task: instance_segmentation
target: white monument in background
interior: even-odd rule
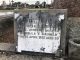
[[[5,1],[3,1],[1,5],[4,9],[7,8],[7,5]]]

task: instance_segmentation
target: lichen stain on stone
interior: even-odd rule
[[[25,30],[26,24],[33,24],[33,20],[36,20],[34,19],[38,20],[38,28],[42,29],[40,30],[43,31],[46,27],[47,22],[50,28],[51,30],[51,28],[55,29],[56,32],[56,29],[60,30],[61,28],[60,24],[61,26],[61,21],[59,21],[59,15],[61,14],[58,14],[52,15],[47,12],[37,11],[39,12],[35,12],[29,13],[25,15],[20,15],[18,19],[17,17],[17,23],[18,31],[22,33],[24,33],[25,36]],[[32,18],[32,16],[33,16],[33,17]],[[40,28],[40,26],[41,26],[41,27]]]

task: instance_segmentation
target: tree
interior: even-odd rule
[[[44,9],[46,6],[46,2],[44,2],[46,1],[42,2],[42,4],[41,4]]]
[[[14,2],[13,5],[13,7],[21,7],[19,6],[23,3],[19,2]]]
[[[35,8],[39,8],[40,6],[40,1],[36,1],[35,6]]]

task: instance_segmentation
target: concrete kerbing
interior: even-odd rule
[[[0,51],[10,51],[14,52],[15,50],[15,44],[7,43],[0,43]]]
[[[80,44],[75,43],[74,41],[75,39],[79,40],[79,38],[72,38],[74,39],[70,39],[69,42],[70,44],[76,47],[80,48]]]

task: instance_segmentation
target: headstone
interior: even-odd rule
[[[17,51],[18,52],[27,51],[32,52],[36,52],[34,53],[38,52],[43,53],[55,54],[55,55],[59,54],[59,57],[62,52],[63,56],[65,54],[66,44],[67,42],[65,38],[66,36],[66,23],[65,25],[66,21],[66,12],[65,8],[64,10],[56,10],[50,9],[52,10],[48,10],[44,9],[46,10],[28,10],[25,12],[21,12],[15,13],[15,22],[14,20],[15,24],[15,34],[16,32],[15,36],[17,41],[17,47],[16,45]]]

